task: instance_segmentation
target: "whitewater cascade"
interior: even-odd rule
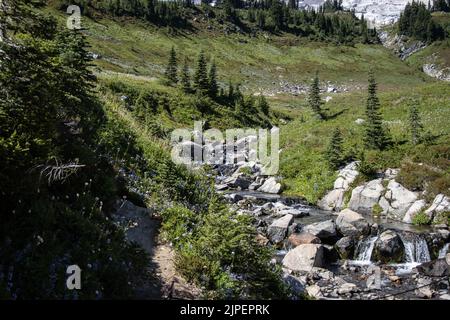
[[[378,236],[374,236],[376,237],[371,237],[361,240],[358,244],[356,252],[356,261],[361,262],[369,262],[371,261],[371,257],[375,246],[375,243],[378,238]]]
[[[408,238],[401,236],[405,249],[405,258],[407,263],[415,263],[419,264],[431,261],[430,255],[427,243],[420,235],[409,235]]]
[[[448,253],[450,245],[450,243],[446,243],[444,246],[439,252],[438,258],[441,259],[445,258],[447,253]]]

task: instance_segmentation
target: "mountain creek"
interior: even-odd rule
[[[299,297],[306,294],[317,299],[450,299],[449,289],[450,261],[450,234],[447,223],[438,223],[442,213],[449,211],[450,203],[446,196],[440,194],[430,205],[416,193],[408,190],[396,182],[397,169],[388,169],[376,179],[350,190],[350,186],[358,175],[358,162],[353,162],[340,169],[333,189],[314,206],[301,198],[282,195],[283,187],[281,177],[263,175],[263,167],[259,162],[247,161],[249,153],[245,147],[243,151],[237,151],[235,155],[241,162],[232,164],[212,164],[210,174],[215,181],[215,188],[238,213],[252,216],[257,233],[257,241],[263,246],[272,246],[275,250],[271,263],[282,266],[284,280]],[[127,238],[141,245],[152,258],[155,266],[149,268],[149,272],[155,271],[160,283],[152,285],[154,290],[142,289],[144,297],[158,295],[157,286],[164,297],[193,299],[201,297],[201,290],[189,284],[175,272],[174,257],[169,244],[157,243],[153,240],[157,234],[159,224],[150,209],[136,207],[129,200],[121,203],[114,220],[118,223],[128,225]],[[411,222],[419,212],[425,212],[434,223],[429,226],[417,226]],[[247,137],[235,143],[243,147],[253,138]],[[344,201],[344,194],[351,191],[351,199]],[[376,205],[382,212],[376,214],[372,212]],[[192,142],[194,148],[200,146]]]
[[[280,195],[282,186],[280,178],[259,176],[259,164],[250,162],[239,165],[217,165],[216,187],[239,213],[253,216],[261,245],[275,246],[276,252],[272,262],[282,265],[285,281],[298,293],[305,293],[317,299],[450,299],[449,291],[450,233],[447,225],[419,226],[394,219],[392,214],[383,215],[361,214],[341,206],[337,212],[322,209],[323,203],[318,206],[309,204],[304,199]],[[394,170],[387,170],[391,180]],[[355,169],[355,164],[350,164],[350,168]]]

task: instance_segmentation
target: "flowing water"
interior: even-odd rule
[[[371,258],[375,245],[375,243],[378,238],[377,236],[373,237],[370,237],[360,241],[357,246],[356,253],[356,258],[355,262],[365,263],[369,263],[371,262]]]
[[[424,238],[417,234],[409,234],[408,237],[401,236],[405,249],[405,257],[406,263],[415,263],[419,264],[431,261],[427,243]]]
[[[444,246],[439,252],[438,258],[441,259],[445,258],[447,253],[448,253],[450,245],[450,243],[446,243]]]

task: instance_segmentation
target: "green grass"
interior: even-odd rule
[[[290,103],[296,107],[296,119],[281,128],[281,146],[283,150],[281,157],[281,172],[288,188],[286,193],[302,196],[314,203],[323,195],[325,191],[331,189],[336,174],[329,170],[323,154],[335,127],[341,128],[344,139],[344,151],[349,157],[358,155],[358,151],[363,149],[362,139],[364,132],[363,126],[355,123],[356,119],[360,118],[364,119],[366,93],[362,92],[338,95],[325,106],[329,109],[328,114],[334,115],[339,114],[335,118],[325,121],[319,121],[314,118],[303,99],[299,99]],[[437,165],[433,158],[440,158],[443,166],[448,172],[448,163],[445,155],[440,156],[438,151],[432,152],[433,148],[427,146],[415,147],[409,142],[408,123],[409,104],[417,103],[425,129],[430,131],[436,138],[433,143],[439,146],[448,146],[450,131],[448,124],[450,113],[448,106],[448,83],[436,83],[416,88],[413,92],[407,89],[391,92],[384,92],[379,95],[381,102],[383,115],[390,130],[395,144],[392,149],[381,152],[371,152],[367,155],[371,163],[378,169],[390,167],[399,167],[408,157],[412,157],[418,162],[422,161],[433,166]]]
[[[95,61],[95,65],[102,70],[156,77],[161,76],[167,61],[167,55],[173,45],[177,51],[181,61],[188,57],[190,65],[194,67],[196,58],[201,48],[205,51],[208,58],[216,61],[220,81],[224,84],[230,80],[242,84],[244,90],[257,91],[261,89],[276,88],[281,80],[296,84],[309,82],[316,70],[320,72],[321,78],[338,83],[348,83],[352,88],[364,84],[368,70],[371,66],[378,72],[380,81],[385,87],[418,85],[429,80],[424,75],[402,63],[387,49],[379,45],[366,45],[342,46],[310,41],[304,38],[298,38],[291,34],[269,35],[260,34],[254,37],[246,34],[234,34],[226,35],[219,31],[206,30],[207,24],[197,26],[195,30],[182,30],[175,33],[135,19],[99,19],[95,21],[83,17],[83,25],[93,52],[100,54],[102,58]],[[51,14],[57,17],[61,23],[65,23],[65,16],[52,9]]]
[[[448,107],[448,84],[438,83],[421,72],[422,60],[438,47],[442,63],[446,64],[448,59],[448,42],[437,43],[413,56],[406,62],[402,62],[390,51],[380,45],[366,45],[344,46],[313,42],[289,34],[269,35],[260,34],[254,37],[242,34],[225,35],[216,30],[207,30],[206,25],[198,24],[194,30],[172,32],[135,19],[99,19],[95,21],[85,18],[83,22],[93,52],[101,54],[102,58],[94,61],[103,83],[122,82],[145,91],[157,92],[169,96],[172,114],[158,109],[154,119],[168,131],[181,126],[192,127],[194,121],[206,117],[211,126],[221,128],[239,126],[243,123],[228,110],[215,106],[217,112],[203,115],[195,107],[195,98],[180,94],[177,89],[160,85],[156,79],[161,77],[170,50],[173,45],[179,54],[180,61],[187,57],[192,68],[200,49],[204,49],[209,59],[214,59],[217,65],[219,80],[224,84],[230,80],[242,83],[244,91],[278,90],[280,80],[296,84],[309,82],[315,71],[319,71],[321,80],[344,84],[350,89],[348,93],[335,94],[327,105],[329,115],[337,115],[324,123],[315,121],[305,103],[305,97],[279,94],[269,99],[273,109],[273,123],[277,124],[276,118],[288,120],[288,124],[281,128],[281,171],[287,186],[287,193],[303,196],[313,203],[331,187],[336,173],[331,172],[322,154],[334,128],[338,125],[344,133],[346,155],[350,158],[362,149],[363,127],[354,123],[357,118],[364,118],[366,78],[368,69],[373,67],[378,82],[383,113],[396,144],[393,150],[368,154],[370,160],[378,170],[392,165],[399,167],[404,159],[412,153],[414,148],[407,142],[409,138],[407,121],[409,104],[418,102],[425,128],[438,137],[435,143],[446,145],[449,134],[448,123],[450,112]],[[60,12],[50,11],[63,23],[64,17]],[[120,91],[111,93],[118,99]]]

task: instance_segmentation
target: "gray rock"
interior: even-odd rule
[[[265,181],[263,185],[259,188],[258,187],[258,191],[268,193],[274,194],[278,194],[281,193],[282,189],[282,185],[279,183],[277,181],[274,177],[271,177]]]
[[[344,260],[350,259],[354,256],[355,243],[353,238],[348,236],[340,239],[334,246],[339,255],[340,258]]]
[[[415,193],[405,188],[394,180],[390,180],[386,192],[379,202],[380,206],[383,208],[383,212],[390,218],[397,220],[403,220],[404,217],[408,210],[418,198]]]
[[[321,240],[319,238],[312,234],[305,232],[303,232],[299,234],[293,234],[289,236],[289,244],[294,247],[296,247],[303,244],[321,244]]]
[[[284,274],[283,279],[283,280],[297,297],[300,297],[305,294],[306,290],[306,281],[303,280],[298,277],[293,276],[289,274]]]
[[[237,202],[242,200],[244,199],[241,195],[237,194],[228,194],[227,197],[232,203],[237,203]]]
[[[304,217],[309,215],[309,213],[304,211],[292,208],[285,208],[287,209],[278,210],[278,215],[284,216],[282,215],[290,214],[295,218],[299,218]]]
[[[374,252],[374,256],[376,260],[384,263],[395,262],[400,262],[404,255],[404,246],[402,240],[398,234],[391,230],[387,230],[381,234],[375,243]]]
[[[422,279],[424,278],[418,278],[417,282],[417,287],[419,288],[415,290],[415,294],[419,297],[430,299],[433,297],[433,292],[431,289],[432,280]]]
[[[428,262],[424,263],[416,267],[419,273],[420,273],[427,276],[434,277],[442,277],[449,276],[450,274],[450,267],[447,263],[445,259],[438,259]]]
[[[355,180],[359,173],[357,169],[358,162],[352,162],[346,166],[342,169],[338,171],[338,177],[334,184],[334,189],[325,195],[325,197],[318,202],[318,205],[321,209],[329,211],[340,211],[343,206],[344,194],[348,189],[351,184]]]
[[[317,299],[319,299],[323,297],[323,295],[321,289],[318,285],[315,284],[307,287],[306,286],[306,291],[308,295]]]
[[[438,194],[435,198],[431,206],[425,212],[430,218],[434,218],[435,220],[433,221],[438,222],[436,218],[439,218],[439,214],[443,213],[444,212],[450,212],[450,198],[449,198],[442,194]]]
[[[342,295],[351,293],[355,293],[359,291],[358,287],[355,284],[351,283],[345,283],[341,285],[338,290],[338,293]]]
[[[331,219],[326,221],[311,224],[304,227],[302,231],[305,232],[309,233],[321,239],[322,240],[334,239],[337,235],[335,223]]]
[[[384,190],[382,183],[382,179],[377,179],[369,182],[362,186],[357,187],[353,190],[351,198],[348,206],[351,210],[362,213],[367,214],[372,214],[373,207],[378,203]]]
[[[215,189],[218,191],[228,190],[226,189],[228,189],[228,185],[224,184],[218,184],[220,185],[215,185]]]
[[[310,271],[314,267],[324,267],[324,249],[322,245],[318,244],[303,244],[288,252],[284,258],[282,262],[284,267],[293,271]]]
[[[272,243],[276,244],[280,243],[286,238],[289,226],[293,223],[293,216],[288,214],[283,217],[276,220],[268,227],[267,234]]]
[[[244,190],[248,189],[252,182],[251,179],[242,174],[235,174],[229,178],[224,181],[224,184],[231,188],[241,188],[239,189]]]
[[[344,209],[346,210],[341,211],[338,216],[336,220],[336,225],[337,229],[341,234],[345,236],[349,236],[358,237],[362,235],[366,235],[370,232],[370,228],[369,224],[365,218],[360,214],[349,209]]]
[[[421,200],[417,200],[413,203],[404,216],[403,220],[402,221],[409,224],[412,224],[413,222],[414,217],[424,209],[426,205],[426,201],[422,199]]]

